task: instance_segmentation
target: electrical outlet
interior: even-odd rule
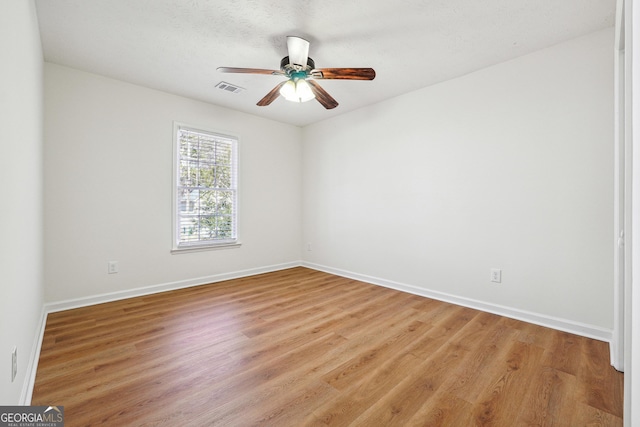
[[[311,243],[307,243],[307,251],[312,251],[312,245]]]
[[[12,350],[11,357],[12,362],[11,371],[11,382],[14,382],[15,378],[17,374],[17,347],[14,346]]]
[[[491,269],[490,274],[490,278],[491,282],[500,283],[501,283],[501,273],[502,273],[500,269]]]
[[[108,274],[111,274],[118,273],[119,270],[117,261],[109,261],[108,264]]]

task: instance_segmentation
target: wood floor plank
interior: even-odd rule
[[[606,343],[301,267],[281,271],[54,313],[48,316],[31,404],[64,406],[66,426],[298,426],[403,426],[538,425],[543,426],[622,425],[623,375],[610,367]]]
[[[605,343],[583,338],[584,343],[582,356],[583,362],[577,378],[580,378],[581,390],[586,404],[590,406],[618,417],[622,417],[622,408],[618,403],[623,397],[623,385],[614,380],[617,376],[615,372],[611,369],[602,369],[602,367],[608,363],[609,353],[607,345]]]
[[[565,397],[569,386],[565,382],[565,377],[570,376],[562,372],[552,368],[545,368],[533,379],[523,400],[528,403],[520,408],[520,413],[517,418],[519,424],[525,425],[546,426],[562,425],[568,421],[571,417],[570,411],[563,411],[563,407],[569,408],[569,404],[562,404],[568,401]]]
[[[505,361],[497,363],[487,374],[495,378],[492,383],[479,398],[474,408],[475,418],[478,425],[503,425],[516,419],[521,410],[521,403],[525,401],[525,396],[536,373],[543,354],[543,349],[518,341],[514,341]],[[528,385],[523,388],[523,384]]]
[[[574,335],[561,331],[553,331],[548,335],[552,336],[552,341],[550,347],[552,351],[548,352],[544,363],[545,365],[572,375],[577,375],[581,366],[583,351],[582,347],[584,340]]]
[[[452,371],[452,375],[446,386],[451,393],[469,402],[474,403],[478,401],[481,394],[491,387],[494,377],[488,373],[499,368],[505,363],[511,342],[517,338],[517,331],[509,327],[501,318],[486,334],[484,340],[471,350],[464,364],[459,365],[458,369]]]
[[[567,426],[612,427],[622,427],[623,425],[622,419],[606,412],[600,411],[593,407],[592,406],[580,404],[576,406],[575,410],[572,414],[571,422],[566,424]]]
[[[389,426],[396,425],[401,426],[415,414],[437,391],[450,375],[450,371],[463,361],[468,350],[459,345],[446,343],[441,346],[430,356],[420,362],[405,378],[392,388],[374,404],[369,407],[366,412],[355,420],[359,425],[380,425]]]
[[[378,401],[392,388],[407,377],[414,367],[420,360],[409,352],[401,354],[373,369],[371,374],[345,388],[340,394],[320,407],[314,410],[314,414],[328,425],[348,425],[351,420],[355,419],[366,411],[372,402]]]
[[[419,321],[412,321],[408,324],[396,334],[383,341],[378,340],[373,341],[374,345],[370,345],[361,353],[355,354],[353,358],[322,377],[323,380],[338,390],[343,390],[350,387],[364,378],[370,377],[374,371],[388,360],[393,358],[399,353],[398,349],[406,349],[428,330],[429,326]]]
[[[405,427],[420,426],[438,427],[461,426],[470,426],[474,425],[472,417],[472,404],[449,393],[443,389],[441,393],[436,393],[430,400],[429,404],[421,406],[419,410],[404,424]]]

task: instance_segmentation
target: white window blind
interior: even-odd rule
[[[237,242],[237,138],[177,125],[176,130],[176,153],[175,222],[175,248],[184,248],[230,244]]]

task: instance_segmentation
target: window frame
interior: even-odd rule
[[[239,247],[241,243],[239,239],[239,182],[239,151],[240,139],[238,135],[233,133],[217,130],[202,126],[193,125],[175,121],[173,125],[172,180],[172,238],[171,253],[175,254],[189,252],[207,250]],[[226,139],[233,140],[232,147],[232,180],[234,184],[234,205],[232,219],[232,227],[235,232],[234,238],[221,240],[206,240],[184,243],[180,243],[180,199],[179,195],[180,179],[180,141],[179,134],[181,130],[189,131]]]

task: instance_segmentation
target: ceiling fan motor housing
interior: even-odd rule
[[[308,57],[307,59],[307,63],[306,67],[302,67],[298,65],[291,64],[289,60],[289,56],[285,56],[281,61],[280,68],[282,70],[288,75],[291,76],[292,73],[302,71],[306,73],[304,74],[308,74],[311,70],[315,69],[315,64],[312,58]]]

